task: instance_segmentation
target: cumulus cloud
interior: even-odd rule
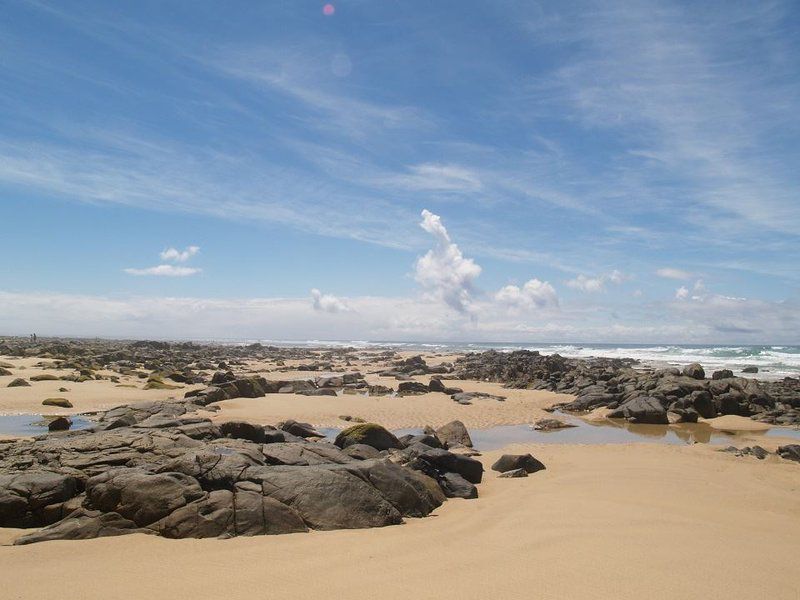
[[[665,267],[657,270],[656,273],[659,277],[670,279],[681,280],[687,280],[692,277],[692,273],[681,269],[669,267]]]
[[[124,272],[130,275],[139,276],[187,277],[203,272],[200,268],[193,268],[181,266],[177,266],[173,264],[161,264],[156,266],[144,268],[125,268]],[[187,261],[199,252],[200,248],[197,246],[189,246],[181,252],[172,246],[159,254],[162,260],[175,263],[182,263]]]
[[[508,285],[500,289],[495,295],[495,300],[500,303],[514,309],[523,310],[528,310],[542,308],[554,307],[558,306],[558,298],[555,290],[549,282],[543,282],[538,279],[534,278],[525,283],[522,287],[514,285]]]
[[[201,269],[197,268],[183,267],[167,264],[163,264],[157,266],[139,269],[135,268],[125,268],[124,272],[131,275],[140,276],[155,276],[178,277],[186,277],[200,273]]]
[[[580,273],[576,278],[565,282],[567,286],[588,293],[604,291],[607,283],[618,285],[629,279],[629,276],[617,270],[614,270],[609,273],[593,277],[589,277]]]
[[[681,286],[681,287],[677,289],[675,294],[675,298],[679,300],[686,300],[689,296],[689,291],[687,287],[683,286]]]
[[[315,288],[311,290],[311,295],[312,305],[315,311],[331,313],[337,313],[349,311],[347,304],[335,296],[328,294],[323,294],[317,289]]]
[[[198,246],[189,246],[182,251],[180,251],[173,247],[168,248],[160,253],[161,260],[172,262],[185,262],[198,253],[200,249]]]
[[[481,267],[471,259],[465,258],[456,244],[451,241],[450,237],[439,216],[425,209],[421,212],[422,219],[420,226],[436,240],[436,246],[418,259],[415,268],[415,279],[435,297],[441,300],[460,313],[468,313],[472,307],[474,289],[473,282],[481,273]]]

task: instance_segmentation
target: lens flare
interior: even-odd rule
[[[328,3],[323,6],[322,13],[327,16],[332,16],[335,12],[335,8],[332,4]]]

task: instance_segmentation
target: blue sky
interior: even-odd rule
[[[326,16],[323,2],[4,2],[0,31],[0,253],[0,333],[190,337],[651,342],[800,342],[800,115],[800,9],[795,2],[385,2],[339,1]]]

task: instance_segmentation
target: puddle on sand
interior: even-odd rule
[[[9,436],[16,436],[27,437],[40,435],[48,433],[47,424],[49,417],[35,414],[24,414],[22,415],[0,415],[0,435]],[[71,430],[79,430],[89,428],[96,423],[80,415],[69,415],[72,422]]]
[[[677,445],[696,443],[705,443],[725,445],[736,441],[739,435],[714,429],[705,424],[653,425],[638,425],[616,420],[594,421],[590,422],[571,415],[557,413],[557,416],[575,426],[551,431],[536,431],[529,424],[499,426],[483,429],[468,429],[476,450],[489,451],[499,449],[512,444],[522,443],[539,444],[610,444],[633,443],[655,443]],[[757,439],[761,436],[794,438],[800,441],[800,430],[780,428],[773,428],[766,432],[743,432],[751,439]],[[396,429],[392,432],[398,436],[423,433],[421,429]],[[324,428],[319,430],[332,441],[341,429]]]

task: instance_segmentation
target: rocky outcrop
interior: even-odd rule
[[[556,354],[543,356],[537,352],[521,351],[506,353],[489,351],[484,353],[467,355],[456,362],[454,378],[501,382],[510,387],[547,390],[574,395],[576,400],[558,405],[562,410],[583,412],[602,407],[610,408],[621,418],[628,418],[626,409],[618,410],[631,401],[646,398],[654,399],[664,412],[648,401],[649,409],[643,412],[640,401],[626,408],[638,407],[635,413],[649,420],[640,422],[694,422],[699,417],[709,418],[726,414],[748,416],[767,423],[784,425],[800,423],[800,379],[788,378],[774,382],[760,381],[739,377],[726,370],[716,372],[707,380],[701,365],[691,364],[681,371],[675,368],[657,370],[635,369],[636,361],[629,359],[567,359]]]
[[[221,537],[277,534],[319,529],[375,527],[400,523],[405,516],[425,517],[448,497],[475,498],[483,469],[481,462],[415,441],[409,449],[379,424],[359,424],[341,433],[335,445],[319,439],[310,425],[287,420],[279,429],[242,422],[230,422],[218,426],[191,414],[192,403],[153,402],[115,408],[99,416],[98,429],[54,434],[0,445],[0,527],[43,527],[15,542],[21,544],[57,539],[79,539],[133,533],[149,533],[166,537]],[[432,444],[442,446],[436,436],[418,436]]]

